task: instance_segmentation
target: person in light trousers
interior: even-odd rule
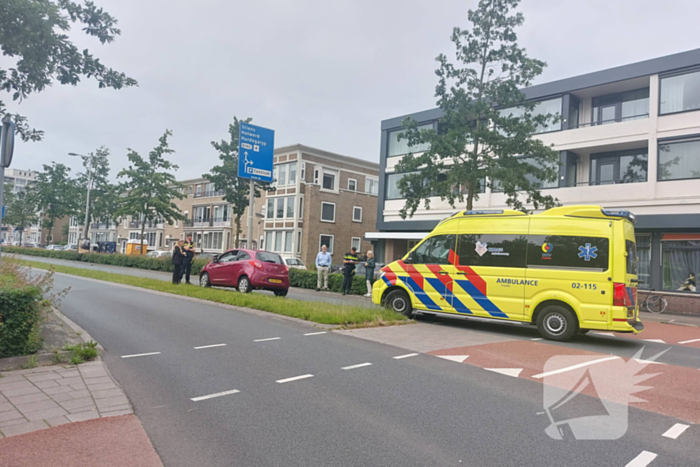
[[[328,290],[328,279],[329,269],[331,265],[332,260],[331,255],[327,253],[327,249],[326,245],[322,245],[321,251],[317,255],[315,263],[317,270],[317,284],[316,291],[319,291],[321,289],[322,279],[323,275],[323,290]]]
[[[374,278],[374,271],[376,263],[373,252],[371,250],[367,252],[367,260],[364,264],[365,268],[365,275],[367,288],[367,292],[366,297],[371,297],[372,293],[372,285]]]

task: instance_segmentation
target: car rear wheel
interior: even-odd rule
[[[288,293],[288,289],[284,290],[274,290],[274,292],[275,296],[281,297],[285,297]]]
[[[537,317],[537,325],[540,335],[545,339],[557,341],[568,341],[578,330],[578,322],[574,314],[566,308],[558,305],[551,305],[544,308]]]
[[[200,286],[205,287],[211,287],[211,281],[210,283],[208,272],[207,274],[206,272],[201,274],[199,280]]]
[[[407,294],[402,290],[394,290],[389,293],[386,298],[384,305],[396,312],[404,315],[410,318],[413,314],[411,301]]]
[[[252,291],[252,287],[249,279],[247,276],[243,276],[239,278],[238,285],[237,287],[239,292],[245,293],[249,293]]]

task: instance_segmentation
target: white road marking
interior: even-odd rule
[[[191,398],[191,401],[200,401],[214,398],[228,395],[235,394],[240,392],[239,390],[233,389],[235,390],[231,390],[212,394],[198,397]]]
[[[660,339],[641,339],[643,340],[651,342],[660,343],[664,343],[666,342]]]
[[[651,463],[657,456],[657,454],[647,451],[643,451],[624,467],[645,467]]]
[[[313,377],[315,375],[309,374],[305,374],[307,375],[302,375],[294,377],[278,380],[276,382],[281,384],[284,383],[300,380]]]
[[[418,353],[409,353],[411,354],[407,354],[393,357],[395,359],[402,359],[411,357],[419,355]]]
[[[271,338],[267,338],[254,340],[254,342],[261,342],[277,340],[282,339],[279,337],[275,337]]]
[[[675,425],[665,432],[662,436],[673,439],[677,439],[689,426],[684,424],[676,423]]]
[[[601,335],[606,336],[615,337],[615,334],[611,332],[592,332],[589,334],[597,335]]]
[[[370,366],[373,364],[371,363],[367,362],[365,363],[359,364],[343,367],[340,369],[345,370],[349,370],[363,367]]]
[[[543,340],[543,338],[533,338],[530,340],[535,341]]]
[[[136,354],[129,355],[125,355],[120,358],[128,358],[139,357],[144,356],[157,355],[161,354],[161,352],[152,352],[148,353]]]
[[[303,335],[305,336],[311,336],[324,334],[327,332],[323,331],[325,332],[319,332],[307,333]]]
[[[517,378],[519,375],[523,370],[522,368],[484,368],[485,370],[490,371]]]
[[[537,379],[542,378],[553,375],[562,373],[580,368],[598,363],[619,359],[620,357],[616,356],[613,356],[585,362],[556,370],[532,376]]]
[[[211,348],[216,347],[226,346],[225,342],[221,344],[208,345],[202,346],[194,347],[195,350]]]
[[[654,360],[649,360],[634,358],[635,361],[642,364],[664,364],[663,362],[653,361]]]
[[[687,344],[689,343],[700,342],[700,339],[694,339],[690,340],[679,342],[679,344]]]
[[[468,357],[468,355],[438,355],[438,357],[452,361],[460,363],[463,363]]]

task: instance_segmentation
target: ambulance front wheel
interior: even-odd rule
[[[578,331],[577,321],[573,313],[567,308],[557,305],[551,305],[544,308],[537,316],[537,325],[540,335],[545,339],[557,341],[568,341]]]
[[[386,306],[396,312],[404,315],[410,318],[413,314],[412,307],[410,299],[406,293],[402,290],[394,290],[389,293],[386,298],[385,303]]]

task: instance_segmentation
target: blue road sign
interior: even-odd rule
[[[0,214],[0,219],[4,218],[5,216],[6,207],[4,206],[2,206],[1,215]]]
[[[267,182],[272,182],[274,142],[274,130],[271,130],[247,123],[240,122],[239,127],[239,156],[238,177]]]

